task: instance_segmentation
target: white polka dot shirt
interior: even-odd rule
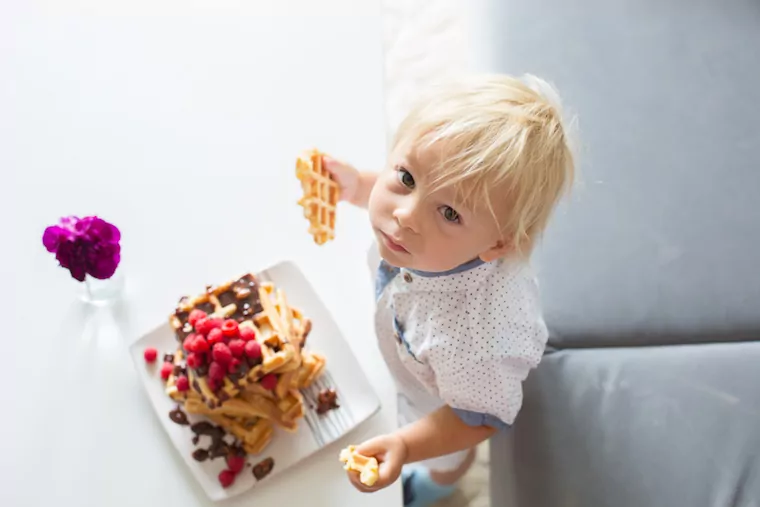
[[[548,334],[541,312],[537,282],[531,268],[523,262],[501,260],[488,263],[476,260],[445,273],[427,273],[395,268],[381,261],[377,270],[376,287],[377,304],[375,324],[380,349],[400,392],[416,406],[427,413],[447,403],[469,425],[489,425],[502,429],[512,425],[522,403],[522,383],[531,369],[537,366],[543,355]]]

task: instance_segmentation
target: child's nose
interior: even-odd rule
[[[410,205],[408,206],[399,206],[394,210],[393,215],[400,227],[412,230],[414,232],[418,232],[416,206]]]

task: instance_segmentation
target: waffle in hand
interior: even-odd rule
[[[340,451],[339,460],[344,463],[344,470],[355,471],[360,474],[360,482],[365,485],[370,487],[375,484],[379,477],[379,466],[376,457],[367,457],[356,452],[356,446],[350,446]]]
[[[323,166],[322,159],[323,154],[316,150],[310,150],[298,157],[296,163],[296,175],[302,184],[303,196],[298,202],[304,209],[304,215],[309,221],[309,231],[317,244],[321,245],[330,240],[334,239],[335,231],[336,209],[339,193],[339,187],[337,183]]]

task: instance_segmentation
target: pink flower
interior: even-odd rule
[[[79,281],[84,281],[86,274],[98,279],[107,279],[113,275],[120,262],[120,230],[113,225],[95,216],[80,218],[71,216],[61,218],[58,224],[45,229],[42,240],[45,247],[48,251],[55,254],[60,266],[69,270],[73,278]]]

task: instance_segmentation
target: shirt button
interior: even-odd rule
[[[407,272],[405,272],[403,277],[404,279],[407,283],[411,283],[413,280],[412,275]]]

